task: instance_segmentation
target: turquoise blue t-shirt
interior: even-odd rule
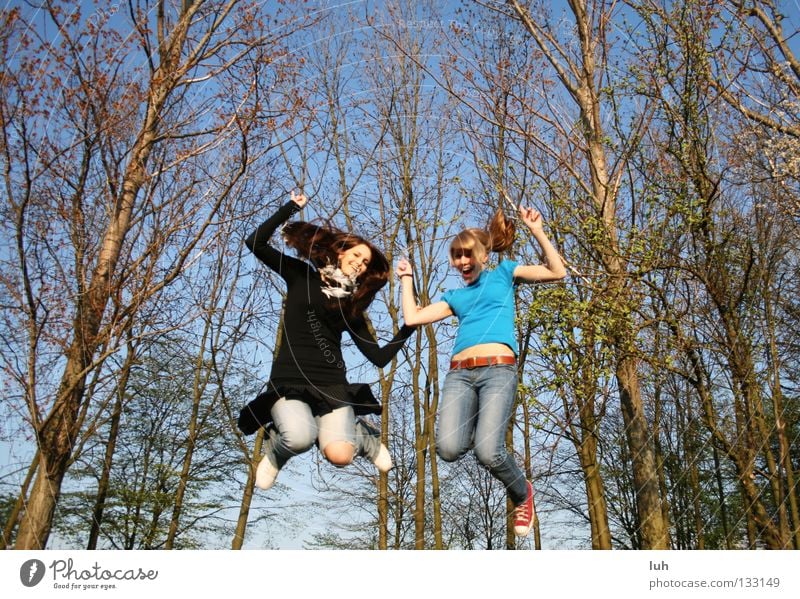
[[[518,352],[515,330],[515,307],[513,274],[518,262],[504,259],[495,269],[482,271],[478,279],[473,283],[461,289],[447,291],[441,298],[449,305],[459,322],[453,353],[456,354],[469,347],[485,343],[502,343],[508,345],[517,356]]]

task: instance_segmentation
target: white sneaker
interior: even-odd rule
[[[268,490],[273,486],[278,474],[279,469],[274,462],[270,453],[266,453],[263,457],[257,467],[256,473],[255,484],[257,487],[263,490]]]
[[[386,473],[393,467],[393,463],[389,452],[385,445],[381,444],[378,453],[372,461],[381,473]]]
[[[387,472],[394,466],[389,451],[380,441],[380,431],[361,418],[356,419],[356,433],[359,445],[359,455],[366,457],[377,467],[380,472]]]

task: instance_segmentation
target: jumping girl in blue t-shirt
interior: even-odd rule
[[[445,380],[438,418],[437,453],[444,461],[456,461],[472,446],[477,458],[505,487],[514,506],[514,529],[517,536],[528,536],[534,521],[532,486],[505,447],[505,432],[514,409],[517,385],[514,286],[519,282],[546,282],[565,278],[566,271],[557,251],[544,233],[540,212],[522,206],[518,213],[544,252],[545,263],[541,265],[523,265],[505,259],[493,270],[486,269],[489,251],[501,252],[510,247],[514,239],[514,226],[499,210],[486,230],[471,228],[457,234],[450,245],[450,264],[460,273],[465,286],[445,293],[442,301],[423,307],[417,306],[414,299],[411,265],[404,259],[397,264],[396,273],[401,279],[403,316],[407,325],[412,326],[433,323],[455,314],[459,323],[450,369]]]

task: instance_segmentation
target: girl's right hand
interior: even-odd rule
[[[401,258],[397,264],[395,272],[398,278],[405,276],[413,276],[412,268],[410,262],[405,258]]]
[[[307,196],[306,196],[301,192],[296,193],[292,190],[290,195],[291,201],[295,203],[299,207],[301,208],[305,206],[308,200]]]

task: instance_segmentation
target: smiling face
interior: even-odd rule
[[[451,262],[455,269],[461,274],[463,282],[468,285],[476,281],[480,275],[488,257],[484,257],[483,260],[478,260],[473,250],[464,248],[458,248],[451,251]]]
[[[466,229],[455,236],[450,247],[450,264],[462,275],[462,280],[467,286],[477,280],[488,260],[488,254],[484,240],[479,237],[486,233],[476,229]]]
[[[369,247],[364,244],[359,244],[339,253],[338,265],[341,271],[346,275],[351,276],[355,274],[357,277],[364,273],[372,258],[372,253]]]

